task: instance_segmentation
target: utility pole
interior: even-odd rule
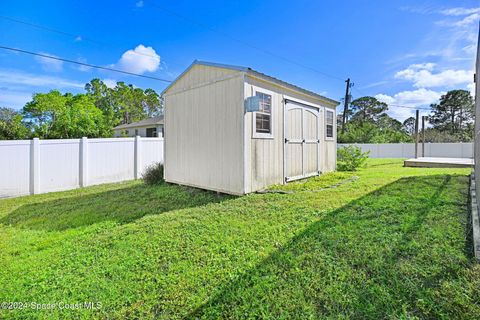
[[[418,158],[418,151],[419,133],[419,110],[416,110],[415,128],[415,158]]]
[[[425,157],[425,122],[426,116],[422,116],[422,157]]]
[[[346,83],[346,89],[344,101],[344,107],[342,125],[342,133],[344,133],[347,119],[348,107],[350,96],[350,89],[353,84],[353,82],[351,86],[350,82],[350,78],[349,78],[345,81]]]

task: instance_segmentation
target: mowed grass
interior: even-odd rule
[[[254,194],[242,197],[227,196],[173,185],[146,186],[139,182],[105,185],[65,192],[0,200],[0,301],[50,303],[101,302],[100,309],[0,310],[0,318],[101,318],[108,319],[253,318],[277,319],[336,318],[446,318],[477,319],[480,315],[480,267],[472,262],[468,220],[468,169],[429,169],[403,168],[401,160],[370,160],[366,168],[354,173],[333,173],[275,189],[295,190],[294,194]]]

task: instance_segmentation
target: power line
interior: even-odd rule
[[[301,67],[337,80],[344,81],[342,78],[332,75],[303,64],[256,46],[237,38],[233,37],[226,33],[194,20],[188,18],[169,9],[154,3],[150,1],[150,5],[188,22],[191,24],[204,28],[247,46],[264,53],[278,58]],[[155,77],[138,74],[112,68],[99,66],[44,54],[32,52],[24,50],[0,46],[0,48],[43,57],[89,67],[106,70],[114,72],[166,82],[172,82],[172,81]],[[84,37],[79,34],[75,34],[46,26],[33,23],[6,16],[0,15],[0,19],[2,19],[36,28],[74,38],[80,37],[82,41],[87,41],[99,45],[108,46],[107,43]],[[430,111],[430,108],[414,107],[393,104],[389,104],[389,106],[402,108],[413,109],[426,110]],[[130,52],[137,55],[145,56],[158,59],[158,56],[156,56],[131,50]],[[352,89],[365,96],[366,94],[362,92],[357,88]]]
[[[100,66],[76,61],[59,57],[38,53],[20,49],[4,46],[0,46],[0,49],[8,50],[21,53],[37,56],[50,59],[79,65],[88,67],[115,72],[144,78],[170,83],[173,81],[165,79],[144,75],[126,71],[121,70],[113,68]]]
[[[0,15],[0,19],[3,19],[12,22],[25,25],[42,30],[74,38],[75,39],[80,38],[79,42],[80,41],[85,41],[90,42],[97,45],[106,46],[114,46],[110,44],[92,39],[93,38],[86,38],[79,34],[75,34],[46,26],[33,23],[6,16]],[[140,55],[158,59],[158,56],[150,55],[152,54],[143,53],[131,50],[130,52],[137,55]],[[116,46],[120,48],[120,45],[113,45]]]
[[[233,37],[226,33],[196,21],[194,21],[184,16],[157,4],[151,2],[150,4],[154,7],[166,12],[169,14],[188,22],[196,26],[207,29],[212,32],[217,33],[229,39],[237,42],[266,54],[280,59],[290,63],[317,73],[327,77],[341,81],[345,80],[341,78],[324,72],[317,69],[298,62],[294,60],[277,54],[259,47],[237,38]],[[84,37],[81,35],[72,33],[42,25],[29,22],[6,16],[0,15],[0,19],[3,19],[12,22],[25,25],[42,30],[74,38],[80,37],[82,41],[87,41],[98,45],[109,46],[109,44],[107,43]],[[132,53],[154,58],[159,58],[149,54],[132,51]]]
[[[315,72],[324,76],[344,82],[344,79],[319,70],[289,58],[282,56],[270,51],[264,49],[245,41],[230,35],[229,34],[207,25],[191,19],[167,8],[157,4],[152,1],[147,1],[150,5],[176,17],[188,22],[193,25],[206,29],[212,32],[217,33],[231,40],[239,43],[266,54],[277,58],[311,71]]]
[[[0,19],[1,19],[25,25],[39,29],[55,33],[74,38],[74,39],[81,38],[82,41],[86,41],[91,42],[97,44],[102,44],[103,46],[103,43],[89,38],[86,38],[79,34],[75,34],[56,29],[41,25],[24,21],[14,18],[6,16],[0,15]]]

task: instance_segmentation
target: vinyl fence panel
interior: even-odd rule
[[[140,154],[140,158],[141,168],[144,169],[153,164],[159,162],[163,163],[163,158],[164,150],[163,139],[142,139],[141,147],[139,152]],[[140,176],[143,174],[144,170],[139,171]]]
[[[358,146],[365,152],[370,150],[370,158],[413,158],[415,155],[415,144],[411,143],[393,143],[391,144],[338,144],[336,148],[341,148],[350,145]],[[438,157],[461,158],[473,158],[473,143],[425,143],[425,157]],[[423,155],[421,142],[418,147],[418,152],[419,156]]]
[[[15,196],[29,194],[30,192],[30,174],[31,170],[30,166],[31,144],[31,140],[19,140],[15,141],[0,141],[0,168],[1,172],[0,177],[0,196]]]
[[[158,162],[163,163],[164,138],[136,138],[79,139],[31,140],[0,141],[0,197],[8,197],[73,189],[84,186],[105,183],[124,181],[139,178],[147,166]]]
[[[79,187],[79,151],[80,139],[66,139],[64,140],[44,140],[40,142],[39,161],[39,173],[40,171],[39,187],[42,193],[55,191],[59,191],[77,188]]]
[[[125,138],[121,139],[115,138],[109,139],[89,139],[87,155],[87,159],[88,185],[111,182],[115,182],[134,179],[134,166],[135,138]]]

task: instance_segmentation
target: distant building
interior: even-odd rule
[[[132,137],[136,136],[147,137],[163,137],[164,131],[164,116],[158,116],[127,124],[120,125],[113,128],[114,132],[114,137]]]

